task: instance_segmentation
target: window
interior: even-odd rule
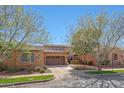
[[[53,46],[52,51],[55,51],[55,48]]]
[[[60,48],[61,51],[65,50],[63,49],[65,48]]]
[[[63,48],[58,48],[58,51],[63,51],[65,49]]]
[[[21,58],[21,62],[34,62],[34,53],[27,52],[29,53],[22,53]]]
[[[58,51],[58,48],[56,46],[55,51]]]
[[[118,60],[118,55],[116,54],[114,54],[114,60]]]
[[[49,48],[49,51],[53,49]]]

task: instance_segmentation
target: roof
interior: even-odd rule
[[[116,51],[120,52],[118,51],[124,52],[124,49],[122,48],[117,47],[113,48],[112,47],[108,47],[107,50],[108,51],[112,52]],[[99,50],[104,51],[104,48],[102,48]],[[96,49],[95,51],[97,51]]]
[[[44,45],[44,47],[50,47],[48,46],[53,47],[70,47],[67,45],[62,45],[50,44],[46,44],[48,45]]]
[[[43,50],[43,47],[41,46],[34,46],[29,49],[31,50]]]
[[[50,44],[46,44],[48,45],[38,46],[33,46],[29,49],[32,50],[46,50],[43,48],[48,47],[61,47],[68,48],[70,46],[64,45],[58,45]]]

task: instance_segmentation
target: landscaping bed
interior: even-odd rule
[[[51,73],[50,69],[49,69],[45,66],[42,67],[34,68],[18,69],[11,69],[13,68],[5,70],[0,72],[0,77],[3,76],[12,76],[23,75],[36,74],[49,73]]]
[[[102,65],[102,69],[111,69],[113,67],[110,65]],[[114,65],[113,68],[124,68],[124,65]],[[93,67],[97,68],[97,66],[93,65]]]
[[[17,84],[31,83],[43,81],[46,81],[54,79],[54,75],[41,75],[37,76],[32,76],[24,77],[10,78],[1,78],[0,81],[0,86],[12,85]]]
[[[124,73],[124,70],[109,70],[99,71],[93,70],[95,71],[88,71],[85,73],[92,74],[111,74],[120,73]]]

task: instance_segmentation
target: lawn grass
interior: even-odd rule
[[[53,75],[43,75],[39,76],[35,76],[25,77],[11,78],[4,78],[0,79],[0,85],[5,84],[9,84],[22,83],[28,82],[39,81],[49,80],[53,78],[55,76]]]
[[[114,72],[119,73],[124,73],[124,69],[122,70],[113,70]]]
[[[124,73],[124,70],[113,70],[113,71],[111,70],[99,71],[94,70],[96,71],[88,71],[85,73],[92,74],[107,74],[120,73]]]

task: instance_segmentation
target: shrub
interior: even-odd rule
[[[83,66],[85,64],[86,65],[89,63],[87,61],[83,61]]]
[[[26,70],[29,72],[30,73],[34,72],[34,68],[30,68]]]
[[[118,60],[117,65],[121,65],[121,61],[120,63]]]
[[[88,65],[93,65],[93,62],[92,61],[88,61],[87,64]]]
[[[79,70],[84,70],[86,69],[82,66],[75,66],[74,69]]]
[[[45,69],[41,68],[39,72],[42,73],[46,72],[45,71]]]
[[[0,66],[0,72],[3,71],[3,70]]]
[[[47,68],[44,64],[42,67],[43,69],[47,70]]]
[[[73,60],[72,59],[71,64],[81,64],[79,60]]]
[[[40,70],[40,68],[36,68],[35,71],[35,72],[39,72]]]
[[[41,66],[43,67],[35,68],[35,72],[37,72],[44,73],[47,69],[47,67],[45,66]]]
[[[1,66],[2,68],[3,62],[0,61],[0,68]]]
[[[17,69],[15,68],[9,68],[8,67],[7,72],[12,73],[17,72]]]
[[[3,63],[4,62],[0,61],[0,72],[4,70]]]
[[[23,68],[19,68],[21,69],[18,69],[18,71],[25,71],[27,69]]]
[[[8,67],[6,66],[2,66],[2,70],[4,71],[8,69]]]
[[[110,60],[103,60],[102,63],[102,65],[109,65],[110,64]]]
[[[82,61],[81,64],[84,65],[84,61]]]
[[[47,67],[45,66],[41,66],[43,67],[39,67],[35,68],[35,72],[40,72],[41,69],[47,70]]]

